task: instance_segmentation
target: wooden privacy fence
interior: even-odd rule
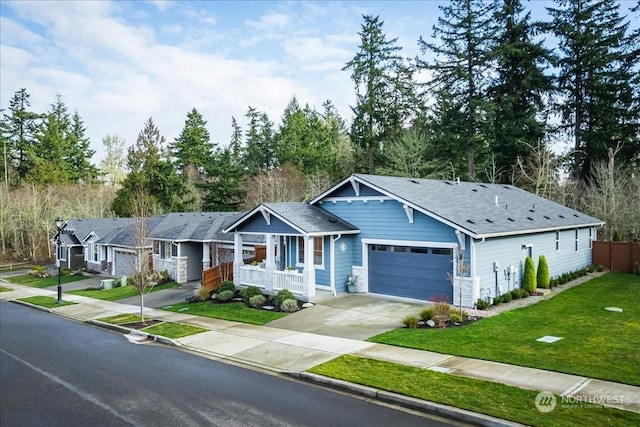
[[[600,241],[594,241],[592,249],[592,264],[601,265],[611,271],[626,272],[632,272],[634,263],[640,261],[640,242],[622,242]]]
[[[213,291],[217,289],[223,281],[228,280],[233,280],[233,262],[225,262],[203,271],[202,287],[206,288],[210,291]]]

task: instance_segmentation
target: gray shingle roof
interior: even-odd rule
[[[329,212],[321,208],[306,203],[298,202],[286,202],[284,203],[264,203],[262,206],[273,213],[282,218],[299,230],[307,234],[315,234],[333,232],[359,232],[358,228]]]
[[[235,212],[205,212],[201,213],[171,213],[163,215],[159,217],[159,223],[150,233],[150,238],[176,241],[205,241],[218,240],[233,241],[233,235],[222,233],[224,226],[239,215]]]
[[[404,203],[452,225],[477,237],[484,237],[535,232],[551,229],[573,228],[577,226],[601,225],[603,221],[518,188],[512,185],[490,184],[396,177],[360,174],[353,174],[352,178],[382,193],[403,201]]]
[[[104,237],[115,229],[125,227],[133,223],[134,219],[130,218],[95,218],[87,219],[74,218],[67,220],[64,229],[65,231],[73,233],[77,239],[83,242],[92,231],[96,234],[99,239]]]

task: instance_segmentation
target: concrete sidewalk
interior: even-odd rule
[[[274,371],[305,376],[303,372],[312,367],[344,354],[367,357],[440,372],[494,382],[537,391],[548,391],[558,395],[574,398],[601,398],[609,396],[617,397],[615,407],[640,413],[640,388],[623,384],[592,379],[584,377],[500,363],[372,343],[361,340],[325,335],[331,329],[324,329],[321,334],[269,326],[259,326],[155,309],[145,309],[146,314],[151,318],[200,326],[210,331],[174,340],[163,340],[193,351]],[[51,309],[54,313],[85,322],[93,322],[97,319],[117,314],[139,312],[139,306],[99,300],[65,293],[64,299],[78,304]],[[0,299],[11,300],[37,295],[56,296],[52,290],[8,284],[14,291],[0,293]],[[592,400],[598,403],[602,400]]]

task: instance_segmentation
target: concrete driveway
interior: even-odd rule
[[[269,323],[265,326],[290,330],[358,340],[364,340],[383,332],[403,326],[402,321],[407,315],[418,315],[429,303],[414,302],[381,297],[365,294],[345,294],[325,298],[312,307],[306,308],[301,311]]]

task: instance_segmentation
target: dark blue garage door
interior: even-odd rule
[[[453,270],[452,248],[430,248],[384,245],[368,245],[368,260],[369,270],[368,274],[369,292],[423,300],[445,300],[451,303],[453,294],[451,280],[449,275]]]

